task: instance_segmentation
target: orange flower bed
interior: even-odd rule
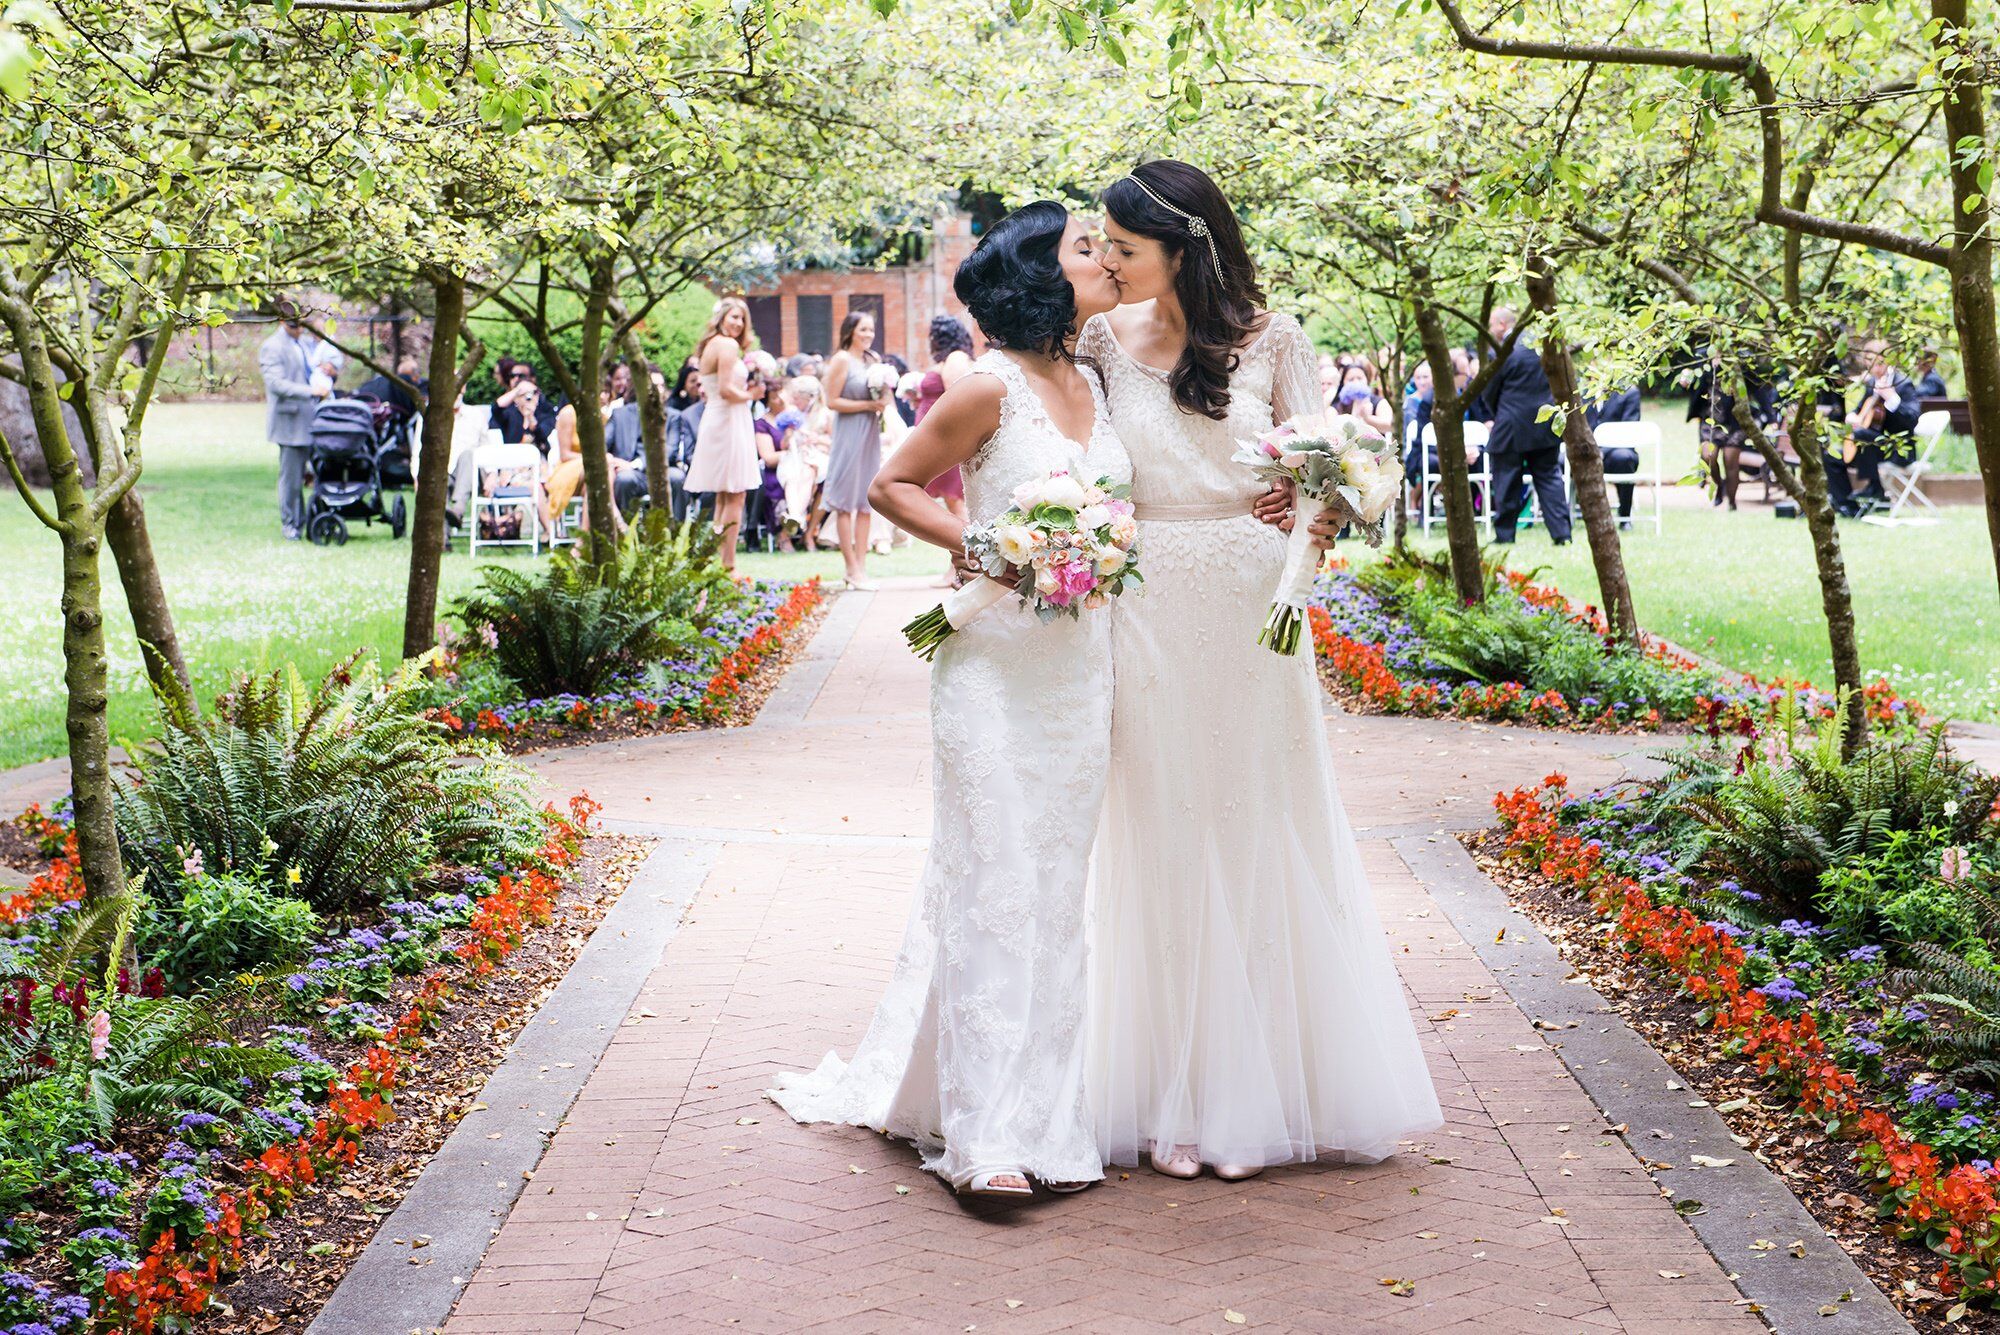
[[[1864,1183],[1878,1199],[1880,1213],[1904,1239],[1920,1241],[1943,1259],[1936,1278],[1941,1291],[1989,1301],[2000,1296],[2000,1206],[1994,1175],[1967,1164],[1947,1168],[1934,1147],[1905,1135],[1885,1110],[1866,1101],[1858,1080],[1832,1056],[1811,1012],[1788,1018],[1774,1012],[1764,994],[1743,984],[1744,951],[1682,906],[1658,903],[1639,881],[1604,868],[1599,848],[1563,827],[1557,815],[1567,796],[1567,777],[1551,773],[1538,788],[1521,788],[1494,797],[1509,856],[1532,863],[1551,883],[1580,893],[1600,916],[1611,918],[1619,941],[1674,977],[1686,993],[1709,1008],[1711,1028],[1736,1041],[1762,1076],[1795,1099],[1800,1110],[1825,1124],[1830,1133],[1856,1140]]]
[[[134,1269],[108,1274],[97,1318],[102,1335],[146,1335],[183,1330],[206,1309],[222,1279],[242,1266],[245,1232],[253,1234],[284,1213],[303,1190],[357,1162],[364,1137],[393,1120],[393,1096],[413,1052],[449,1002],[457,973],[476,981],[521,944],[529,927],[549,921],[559,884],[544,868],[573,866],[600,805],[581,793],[570,800],[568,815],[549,811],[549,833],[519,876],[503,876],[475,911],[468,939],[454,950],[455,963],[432,968],[420,981],[407,1009],[381,1040],[328,1086],[326,1108],[308,1132],[241,1164],[242,1188],[215,1196],[218,1218],[183,1249],[172,1232],[161,1235]]]

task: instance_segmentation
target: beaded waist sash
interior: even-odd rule
[[[1217,503],[1142,505],[1135,505],[1134,517],[1140,521],[1155,522],[1216,520],[1252,515],[1255,500],[1251,498]]]

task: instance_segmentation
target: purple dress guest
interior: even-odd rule
[[[914,406],[914,423],[921,423],[935,404],[944,394],[946,386],[940,370],[932,369],[924,374],[917,391]],[[960,469],[955,466],[926,485],[927,495],[946,500],[964,500],[964,484]]]
[[[764,496],[765,514],[780,515],[784,512],[785,498],[784,489],[778,479],[778,471],[775,461],[761,463],[762,473],[761,490]],[[786,413],[775,420],[769,416],[758,418],[753,429],[773,453],[783,450],[791,424],[784,422],[783,418],[792,414]],[[759,449],[760,461],[764,451]]]

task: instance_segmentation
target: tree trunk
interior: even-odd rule
[[[42,330],[24,305],[9,304],[6,317],[21,363],[37,435],[49,467],[63,552],[62,612],[66,694],[66,718],[75,822],[81,868],[88,898],[99,899],[123,892],[125,879],[113,812],[108,723],[108,678],[99,566],[103,527],[92,511],[92,494],[83,485],[78,461],[65,427],[57,375]]]
[[[622,346],[626,357],[633,367],[634,383],[638,396],[649,505],[663,515],[671,515],[671,483],[666,436],[666,404],[663,396],[654,384],[635,328],[628,328],[623,335]]]
[[[436,311],[429,361],[428,388],[423,407],[420,451],[410,532],[410,572],[407,586],[403,651],[405,658],[419,656],[436,643],[437,604],[446,531],[446,511],[450,488],[450,450],[455,429],[458,382],[457,348],[464,322],[466,299],[464,275],[442,270],[431,275]]]
[[[1949,262],[1955,327],[1966,381],[1966,394],[1976,452],[1984,485],[1984,502],[1997,580],[2000,576],[2000,331],[1996,331],[1990,191],[1980,186],[1979,173],[1990,164],[1982,100],[1986,95],[1966,28],[1966,0],[1933,0],[1932,13],[1940,26],[1933,40],[1946,88],[1943,110],[1947,145],[1978,144],[1978,153],[1948,153],[1954,205],[1954,229]],[[1961,33],[1968,47],[1960,50]]]
[[[1392,420],[1393,446],[1399,469],[1405,466],[1405,441],[1407,430],[1402,389],[1406,382],[1406,366],[1401,344],[1402,330],[1395,333],[1398,341],[1392,348],[1382,372],[1385,378]],[[1399,552],[1406,550],[1409,524],[1407,500],[1408,488],[1406,483],[1399,485],[1392,537],[1392,549]]]
[[[1553,319],[1557,311],[1556,272],[1543,257],[1533,256],[1528,262],[1525,286],[1532,306],[1548,320],[1538,352],[1554,401],[1564,412],[1563,435],[1611,639],[1635,647],[1640,644],[1640,628],[1622,556],[1622,547],[1607,487],[1602,458],[1578,393],[1574,366],[1567,345]]]
[[[143,503],[135,486],[106,516],[105,528],[149,680],[158,685],[172,675],[184,689],[191,690],[192,683],[183,656],[148,529]]]
[[[1464,445],[1464,415],[1468,404],[1459,394],[1453,374],[1449,343],[1439,312],[1427,300],[1419,278],[1419,287],[1411,299],[1416,328],[1433,376],[1434,407],[1432,417],[1444,491],[1447,540],[1455,590],[1463,603],[1470,605],[1483,602],[1486,590]]]
[[[1819,433],[1820,421],[1814,396],[1806,392],[1793,414],[1792,439],[1800,460],[1796,474],[1783,458],[1775,443],[1765,439],[1749,413],[1747,383],[1737,402],[1738,421],[1754,441],[1782,487],[1799,505],[1808,525],[1828,630],[1830,657],[1843,710],[1842,757],[1851,757],[1867,738],[1868,723],[1863,701],[1860,661],[1853,604],[1838,532],[1838,516],[1831,502]]]
[[[592,533],[605,541],[591,543],[591,551],[601,559],[608,559],[612,551],[609,541],[617,531],[611,474],[605,441],[605,420],[600,390],[604,382],[603,367],[604,338],[614,279],[615,258],[608,253],[592,260],[589,270],[590,284],[583,318],[578,390],[574,397],[577,448],[582,462],[586,501]]]

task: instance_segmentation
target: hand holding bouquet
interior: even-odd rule
[[[871,396],[880,399],[886,398],[894,392],[900,378],[894,366],[883,361],[870,367],[866,375],[866,385]]]
[[[1388,442],[1351,416],[1326,417],[1318,414],[1296,418],[1242,448],[1233,458],[1251,467],[1260,477],[1292,484],[1297,504],[1284,572],[1259,641],[1280,654],[1295,653],[1321,555],[1312,540],[1311,526],[1329,509],[1341,505],[1372,547],[1381,545],[1382,520],[1400,491],[1400,468]]]
[[[947,638],[1012,592],[1044,622],[1098,608],[1142,578],[1137,568],[1138,528],[1127,488],[1104,478],[1090,484],[1061,471],[1022,485],[1012,494],[1012,506],[989,525],[965,528],[965,551],[985,570],[985,576],[948,595],[941,603],[903,628],[911,647],[928,661]]]

